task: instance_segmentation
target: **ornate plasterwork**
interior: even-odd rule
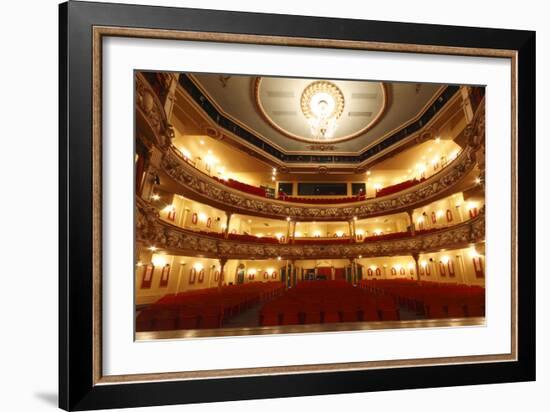
[[[334,114],[339,117],[342,113],[344,106],[344,96],[338,87],[331,82],[325,80],[321,81],[316,81],[312,83],[302,92],[300,100],[300,107],[306,119],[310,117],[310,108],[307,106],[308,102],[308,98],[318,91],[317,89],[323,89],[329,92],[335,99],[337,103],[336,105],[337,109]],[[268,113],[262,102],[260,91],[263,77],[259,76],[254,80],[253,91],[256,108],[262,119],[274,129],[285,136],[298,141],[309,143],[318,143],[313,138],[296,134],[279,125]],[[370,121],[360,129],[350,134],[331,139],[332,142],[344,142],[359,137],[375,126],[386,112],[388,105],[388,92],[385,84],[381,82],[377,82],[380,89],[382,100],[381,104],[376,113]]]
[[[470,149],[466,148],[452,163],[440,172],[432,176],[423,182],[409,189],[390,195],[358,202],[327,206],[321,206],[310,204],[293,203],[260,197],[232,189],[197,170],[180,156],[175,148],[171,147],[163,156],[159,167],[182,187],[182,193],[189,197],[201,200],[208,199],[209,203],[244,214],[260,215],[266,217],[278,219],[285,217],[301,220],[348,220],[354,217],[361,218],[401,212],[427,203],[442,195],[459,182],[475,167],[475,160]]]
[[[331,113],[329,113],[327,117],[332,118],[338,118],[341,116],[344,109],[344,97],[340,89],[334,84],[328,81],[315,81],[310,84],[302,93],[300,101],[300,104],[303,115],[308,119],[317,116],[312,110],[312,101],[315,95],[319,93],[324,93],[330,96],[334,103]]]
[[[136,205],[137,209],[136,218],[136,237],[138,242],[147,245],[151,245],[169,252],[183,255],[188,254],[213,257],[234,259],[243,258],[273,258],[279,256],[284,259],[352,258],[359,256],[366,257],[400,255],[409,255],[417,253],[426,253],[443,249],[462,248],[485,240],[485,217],[484,210],[475,218],[452,227],[429,233],[396,240],[386,240],[348,244],[320,245],[266,244],[222,239],[185,230],[162,221],[159,217],[157,210],[138,198]]]
[[[146,121],[153,133],[155,140],[155,144],[161,147],[169,147],[174,136],[174,132],[171,125],[167,122],[165,111],[163,106],[157,95],[145,78],[138,72],[135,77],[136,89],[136,108],[138,113]]]

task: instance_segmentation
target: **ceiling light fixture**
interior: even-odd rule
[[[301,109],[309,124],[311,134],[315,139],[324,140],[332,138],[337,127],[337,120],[342,114],[344,107],[344,98],[342,93],[338,87],[332,83],[327,81],[317,81],[310,84],[303,92],[301,98]]]

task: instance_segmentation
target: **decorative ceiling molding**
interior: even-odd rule
[[[325,153],[317,154],[290,154],[279,146],[275,145],[265,138],[222,111],[220,107],[207,96],[206,92],[201,89],[193,79],[191,75],[181,74],[179,78],[179,84],[186,95],[190,97],[194,104],[205,113],[215,126],[238,138],[267,155],[266,162],[271,163],[276,162],[278,166],[283,164],[307,167],[312,164],[337,165],[347,165],[353,168],[359,167],[381,155],[386,154],[391,147],[402,143],[407,139],[422,132],[435,117],[459,92],[459,86],[449,85],[442,88],[440,93],[435,96],[419,115],[410,122],[398,129],[394,129],[389,135],[384,136],[376,143],[367,148],[357,155],[340,154],[336,152],[329,155]]]
[[[325,142],[320,141],[313,138],[308,138],[292,133],[284,128],[279,126],[269,115],[265,109],[261,101],[260,90],[263,77],[257,76],[253,82],[253,99],[256,110],[260,117],[275,130],[287,137],[302,142],[319,144],[320,143],[331,144],[344,142],[359,137],[376,125],[386,111],[388,104],[388,94],[386,85],[382,82],[376,82],[380,86],[382,97],[382,104],[380,109],[371,121],[365,126],[356,132],[342,137],[329,139]],[[327,81],[313,81],[303,92],[301,98],[301,109],[307,119],[309,110],[304,100],[310,97],[316,85],[324,84],[328,83],[338,90],[333,90],[328,86],[336,101],[340,103],[337,109],[337,117],[341,115],[344,108],[344,101],[341,91],[331,83]]]

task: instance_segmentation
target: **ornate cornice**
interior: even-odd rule
[[[289,217],[293,219],[304,221],[323,221],[348,220],[355,217],[359,219],[388,214],[397,213],[422,206],[449,193],[453,186],[462,181],[475,166],[475,159],[470,148],[464,149],[460,155],[441,171],[422,182],[408,189],[382,197],[357,202],[326,206],[288,202],[260,197],[233,189],[215,180],[201,172],[185,161],[178,153],[176,148],[172,147],[164,153],[160,163],[160,169],[180,186],[182,194],[186,196],[213,206],[243,214],[254,215],[277,219]]]
[[[279,257],[287,259],[355,258],[359,256],[365,257],[405,255],[434,252],[443,249],[454,249],[485,241],[485,217],[484,210],[475,218],[452,227],[429,233],[396,240],[386,240],[349,244],[319,245],[267,244],[229,240],[192,232],[167,223],[161,220],[157,210],[142,200],[137,198],[136,207],[136,240],[145,245],[153,245],[172,254],[235,259],[265,259]]]

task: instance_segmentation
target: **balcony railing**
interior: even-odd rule
[[[484,211],[471,220],[454,226],[434,231],[392,240],[375,240],[367,242],[343,244],[325,244],[315,245],[262,243],[255,241],[245,241],[226,239],[204,233],[197,233],[177,227],[160,219],[158,210],[139,198],[136,201],[136,240],[144,246],[152,246],[177,255],[199,255],[212,258],[247,259],[253,258],[264,259],[280,257],[286,259],[355,258],[359,256],[365,257],[403,255],[410,255],[416,253],[426,253],[446,249],[460,248],[483,241],[485,237],[485,218]]]
[[[472,171],[476,163],[472,150],[468,147],[443,170],[420,183],[403,191],[382,197],[357,202],[327,205],[317,205],[285,202],[280,200],[266,198],[243,192],[228,186],[204,174],[185,161],[175,147],[171,146],[163,155],[159,168],[164,172],[180,186],[182,194],[194,199],[222,209],[242,214],[255,215],[277,219],[288,217],[298,220],[308,221],[323,221],[348,220],[355,217],[362,218],[397,213],[422,206],[446,195]]]

